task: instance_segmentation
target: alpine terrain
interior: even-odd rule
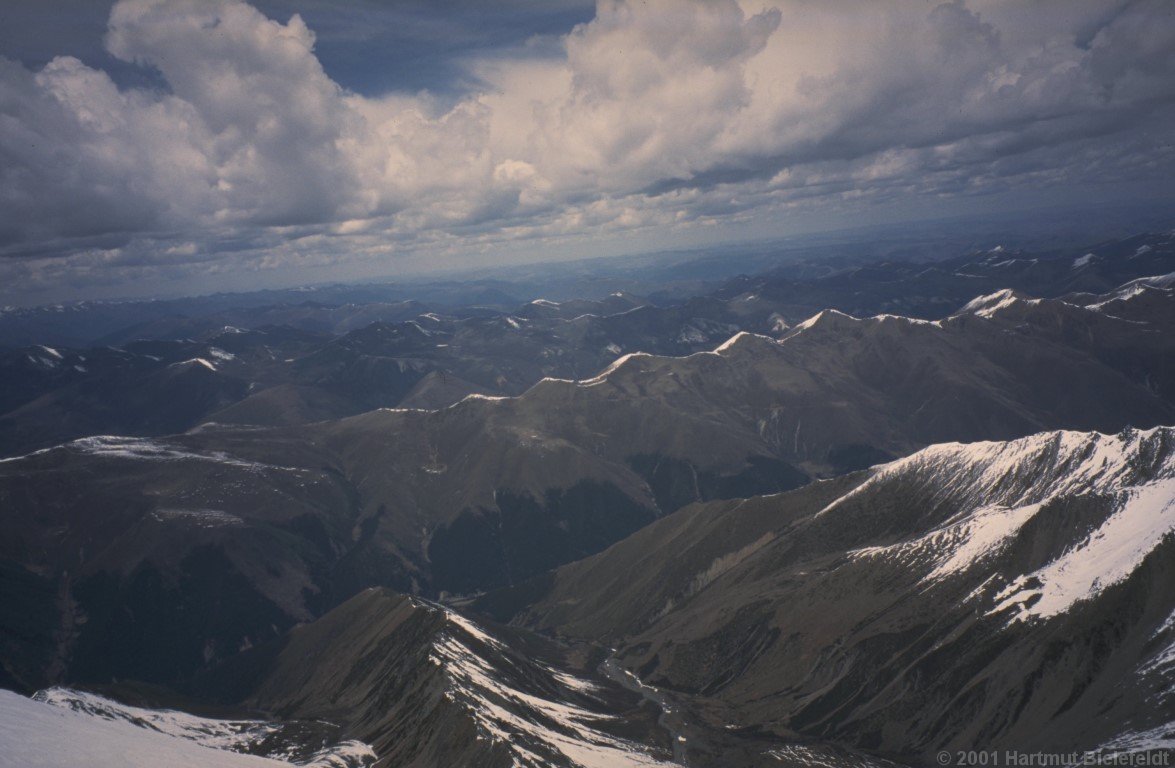
[[[1175,266],[1170,235],[1097,246],[1102,255],[978,253],[925,266],[881,259],[828,271],[828,260],[719,280],[703,295],[646,299],[628,292],[497,306],[432,292],[437,305],[387,302],[388,292],[349,304],[213,303],[181,320],[158,313],[78,346],[29,345],[4,351],[7,455],[0,466],[0,738],[20,765],[583,766],[919,766],[978,750],[1063,754],[1074,762],[1175,749],[1175,281],[1146,269]],[[940,297],[899,314],[895,300],[921,291]],[[72,310],[102,318],[105,307]]]

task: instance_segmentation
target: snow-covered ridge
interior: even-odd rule
[[[481,737],[503,744],[511,753],[518,768],[546,768],[555,758],[581,768],[646,768],[674,765],[655,758],[642,746],[602,731],[599,724],[616,717],[546,694],[540,695],[522,690],[510,682],[494,664],[491,653],[503,649],[502,643],[474,623],[449,609],[415,600],[420,607],[443,612],[450,626],[442,632],[431,653],[430,660],[443,669],[449,681],[446,698],[462,705],[476,721]],[[550,679],[553,689],[564,688],[588,697],[597,687],[594,683],[542,666],[535,667]]]
[[[631,360],[642,358],[650,358],[654,356],[650,354],[642,352],[633,352],[625,354],[618,358],[602,371],[592,378],[579,380],[578,384],[588,386],[603,383],[608,377]]]
[[[933,445],[907,457],[876,467],[870,479],[846,496],[825,508],[822,513],[878,484],[900,476],[932,479],[943,502],[953,497],[967,500],[977,506],[999,505],[1007,507],[1046,502],[1051,498],[1096,490],[1102,492],[1122,490],[1135,484],[1175,477],[1175,427],[1158,427],[1146,431],[1127,429],[1117,435],[1062,430],[1042,433],[1007,442],[946,443]]]
[[[1124,490],[1117,510],[1091,534],[1054,561],[1035,571],[1016,578],[997,595],[998,604],[990,613],[995,614],[1011,609],[1014,620],[1062,614],[1078,601],[1095,596],[1107,587],[1125,580],[1165,538],[1175,533],[1175,480],[1168,479]]]
[[[880,314],[868,319],[883,322],[893,322],[902,323],[910,325],[919,325],[941,327],[941,320],[928,320],[900,315],[886,314]]]
[[[969,302],[960,309],[957,315],[970,314],[990,319],[1001,311],[1017,305],[1034,306],[1039,305],[1042,299],[1030,298],[1010,289],[1003,289],[994,293],[979,296]]]
[[[1128,282],[1116,289],[1097,297],[1098,301],[1091,303],[1080,301],[1076,303],[1060,299],[1048,299],[1032,298],[1010,289],[1004,289],[997,292],[976,297],[959,310],[954,316],[971,315],[991,319],[1013,308],[1036,307],[1046,302],[1078,311],[1103,312],[1107,306],[1115,302],[1129,301],[1151,293],[1170,294],[1172,288],[1175,284],[1175,273],[1165,275],[1139,278]]]
[[[758,341],[770,344],[774,344],[778,343],[774,338],[760,334],[756,334],[745,331],[740,331],[723,343],[714,349],[714,353],[717,354],[735,349],[737,346],[758,340]]]
[[[373,765],[377,757],[368,745],[353,740],[331,745],[301,745],[281,739],[284,724],[261,721],[211,719],[173,710],[155,710],[128,706],[94,694],[55,687],[39,693],[32,699],[0,689],[0,752],[6,765],[33,766],[83,765],[92,768],[279,768],[297,765],[306,768],[362,768]],[[264,756],[254,753],[268,740],[275,749]]]
[[[1104,294],[1099,302],[1087,305],[1087,309],[1100,310],[1115,301],[1128,301],[1151,292],[1169,294],[1175,287],[1175,272],[1164,275],[1145,277],[1129,281],[1110,293]]]
[[[1131,283],[1141,283],[1158,288],[1175,288],[1175,271],[1167,274],[1140,278]]]
[[[929,320],[885,313],[867,317],[861,318],[833,309],[825,309],[791,328],[786,338],[791,338],[804,332],[819,328],[825,328],[833,330],[845,329],[855,327],[866,327],[889,323],[901,326],[930,326],[942,328],[942,320]]]
[[[501,401],[511,399],[509,396],[488,395],[477,393],[471,393],[464,396],[456,405],[467,402],[478,401]],[[394,412],[398,410],[404,411],[409,410],[420,410],[418,409],[397,409],[385,408],[379,410]]]
[[[794,326],[793,331],[797,332],[809,330],[829,321],[836,321],[858,323],[859,319],[838,310],[832,309],[826,309],[799,323]]]
[[[740,330],[713,350],[702,351],[679,357],[656,355],[644,352],[634,352],[623,354],[594,376],[579,380],[550,377],[543,377],[521,396],[550,384],[568,385],[579,387],[594,387],[605,383],[620,370],[639,360],[686,360],[699,356],[724,354],[751,343],[774,345],[780,343],[772,337]],[[451,408],[468,401],[500,401],[517,399],[517,396],[497,396],[478,394],[469,394]],[[618,353],[620,347],[614,347]]]
[[[1118,435],[1064,431],[1045,433],[1010,442],[955,443],[932,446],[909,457],[875,468],[870,479],[818,513],[824,515],[880,486],[901,481],[933,489],[934,500],[963,510],[938,527],[912,540],[852,551],[853,558],[887,558],[920,570],[922,582],[929,584],[964,573],[1005,548],[1026,524],[1055,500],[1094,494],[1112,504],[1110,514],[1088,534],[1075,541],[1040,568],[1002,583],[989,614],[1020,620],[1056,616],[1128,577],[1158,545],[1175,534],[1175,429],[1162,427],[1144,431],[1128,430]]]

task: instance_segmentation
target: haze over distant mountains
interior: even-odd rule
[[[592,289],[592,280],[580,277],[550,284],[425,285],[410,294],[411,286],[384,286],[145,303],[78,305],[0,313],[0,337],[19,340],[17,348],[0,349],[0,454],[13,455],[87,434],[160,435],[183,431],[207,421],[266,426],[338,418],[381,407],[442,407],[471,394],[518,395],[544,377],[588,378],[626,352],[679,355],[712,349],[740,330],[773,336],[829,307],[858,317],[888,313],[923,319],[945,318],[975,297],[1007,288],[1049,298],[1078,293],[1102,294],[1136,277],[1163,275],[1175,270],[1175,251],[1168,235],[1141,236],[1060,251],[974,253],[939,262],[843,258],[839,268],[822,252],[758,276],[721,277],[725,272],[703,261],[692,268],[654,264],[636,275],[637,286],[661,289],[644,297],[627,292],[619,278],[609,278],[599,298],[525,301],[511,294]],[[694,285],[694,273],[713,286],[702,296],[681,295]],[[81,341],[73,347],[53,338]]]

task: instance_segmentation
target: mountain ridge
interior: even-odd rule
[[[1175,427],[1112,434],[1049,432],[1012,442],[938,445],[870,470],[771,497],[693,505],[668,516],[592,558],[563,567],[515,595],[490,595],[473,605],[525,626],[616,646],[621,663],[648,683],[692,702],[696,716],[719,710],[730,722],[755,722],[782,737],[830,739],[918,763],[940,749],[1006,748],[1056,750],[1089,749],[1175,721],[1175,697],[1170,696],[1172,596],[1163,587],[1175,570]],[[1090,718],[1116,726],[1092,728]]]

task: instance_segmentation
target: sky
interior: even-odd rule
[[[602,0],[594,4],[570,0],[389,0],[6,0],[0,7],[0,304],[232,290],[712,244],[919,218],[1032,210],[1036,207],[1156,206],[1175,199],[1175,3],[1143,0],[892,0]]]

